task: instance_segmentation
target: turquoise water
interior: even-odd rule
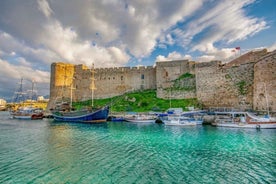
[[[98,183],[102,184],[109,183],[213,183],[276,183],[276,130],[267,130],[219,128],[210,126],[188,127],[171,127],[155,124],[143,124],[110,122],[100,125],[55,123],[50,120],[26,121],[11,120],[6,112],[0,112],[0,183]]]

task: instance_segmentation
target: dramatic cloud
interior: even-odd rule
[[[235,41],[243,40],[259,32],[259,31],[269,28],[264,20],[246,16],[246,13],[243,8],[254,1],[250,0],[246,0],[242,1],[238,0],[233,0],[231,1],[219,1],[219,3],[214,5],[212,8],[208,7],[208,11],[205,7],[204,12],[196,19],[187,24],[183,25],[183,28],[177,28],[173,30],[173,34],[179,39],[178,44],[185,46],[191,44],[193,45],[192,49],[193,51],[198,50],[204,52],[212,52],[216,50],[213,43],[224,41],[227,43],[231,43]]]
[[[161,0],[142,1],[138,0],[114,0],[110,1],[88,0],[60,0],[56,1],[50,0],[16,1],[8,0],[0,0],[0,59],[1,63],[0,74],[7,80],[0,80],[0,85],[4,86],[9,79],[15,83],[21,76],[31,81],[32,76],[38,77],[37,81],[44,83],[49,81],[50,64],[54,62],[66,62],[76,64],[84,64],[90,66],[92,62],[97,67],[106,67],[136,65],[153,65],[155,61],[185,59],[200,61],[206,61],[215,59],[224,60],[235,56],[231,48],[236,43],[250,38],[264,30],[270,28],[269,22],[263,17],[248,14],[247,8],[260,1],[248,0],[223,0],[219,1],[207,0],[173,0],[169,1]],[[8,94],[9,89],[4,92]],[[2,88],[0,93],[4,93]]]

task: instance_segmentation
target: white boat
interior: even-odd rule
[[[156,117],[155,116],[143,115],[134,115],[130,117],[125,117],[125,119],[127,122],[142,123],[154,123],[156,121]]]
[[[43,119],[44,113],[43,115],[43,110],[41,108],[27,107],[22,107],[17,110],[10,113],[11,117],[12,118],[17,119],[32,120]]]
[[[274,118],[267,116],[260,117],[248,112],[220,112],[222,113],[217,113],[217,117],[212,125],[220,127],[242,128],[247,128],[266,129],[272,129],[276,128],[276,118]]]
[[[201,118],[196,119],[198,118],[189,117],[181,115],[174,114],[172,115],[168,115],[167,118],[164,118],[163,121],[165,125],[183,126],[193,126],[200,125],[204,122],[203,121]]]
[[[167,112],[167,113],[160,114],[158,115],[158,119],[166,125],[178,125],[176,126],[202,125],[203,121],[203,116],[205,115],[206,111],[200,110],[194,111],[187,111],[185,112],[181,109],[183,108],[170,108]]]

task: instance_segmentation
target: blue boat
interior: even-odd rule
[[[53,117],[55,121],[70,122],[92,123],[101,123],[106,122],[108,117],[109,111],[109,106],[106,106],[102,108],[97,110],[93,110],[93,111],[88,109],[84,110],[74,111],[65,112],[67,111],[60,111],[52,112]]]
[[[52,110],[52,115],[55,121],[70,122],[92,123],[101,123],[106,122],[108,117],[109,111],[109,106],[106,106],[102,108],[94,110],[93,107],[93,99],[95,87],[95,80],[94,75],[95,71],[94,68],[94,64],[92,64],[91,74],[92,74],[91,80],[92,82],[92,89],[91,87],[92,92],[91,101],[92,99],[92,104],[90,108],[79,110],[74,110],[72,107],[72,84],[70,85],[71,87],[71,94],[70,103],[62,101],[60,103],[56,103],[55,109]],[[58,102],[57,99],[56,102]]]
[[[114,116],[110,116],[110,118],[109,116],[107,120],[109,121],[116,122],[121,122],[125,121],[125,118],[120,116],[121,117]]]

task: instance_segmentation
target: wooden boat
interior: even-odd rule
[[[96,110],[88,109],[81,110],[75,111],[60,111],[52,112],[52,115],[55,121],[72,122],[92,123],[99,123],[106,122],[108,117],[109,111],[109,106],[105,106],[105,107]]]
[[[22,107],[15,111],[11,112],[10,111],[11,118],[17,119],[32,120],[43,119],[43,110],[40,108],[26,107]]]
[[[109,111],[109,106],[106,106],[98,109],[94,109],[93,106],[93,98],[95,87],[95,83],[94,73],[95,73],[94,69],[94,65],[92,65],[91,73],[92,75],[91,79],[92,83],[92,93],[91,100],[92,98],[92,103],[91,107],[84,109],[78,110],[74,110],[72,107],[72,84],[70,85],[71,87],[71,92],[70,103],[61,101],[60,103],[57,103],[55,108],[51,110],[52,114],[53,117],[55,121],[70,122],[92,123],[99,123],[106,122],[108,117]]]
[[[217,113],[217,116],[214,123],[212,123],[212,125],[220,127],[242,128],[247,128],[266,129],[272,129],[276,128],[276,118],[273,118],[268,116],[260,117],[248,112],[219,112],[221,113]]]

